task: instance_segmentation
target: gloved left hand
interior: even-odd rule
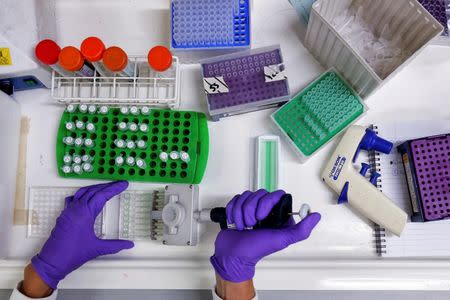
[[[66,207],[57,220],[54,228],[49,238],[38,255],[32,258],[32,265],[43,281],[53,289],[57,288],[58,283],[70,273],[77,269],[85,263],[101,255],[114,254],[125,249],[129,249],[134,247],[134,242],[123,240],[101,240],[95,235],[94,228],[95,219],[99,214],[108,200],[126,190],[128,186],[128,182],[124,181],[119,181],[106,184],[102,184],[82,188],[76,192],[74,196],[66,198]]]

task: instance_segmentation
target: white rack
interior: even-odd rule
[[[52,87],[51,91],[52,97],[63,104],[78,103],[102,104],[119,105],[128,104],[167,108],[178,108],[180,103],[179,97],[180,85],[180,69],[178,57],[173,57],[173,64],[169,69],[163,72],[155,72],[149,66],[146,57],[140,56],[135,57],[130,57],[130,61],[135,63],[134,77],[101,77],[96,74],[92,77],[62,77],[54,71],[52,77]]]

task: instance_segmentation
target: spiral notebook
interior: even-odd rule
[[[396,146],[408,140],[429,136],[450,133],[450,120],[433,120],[431,121],[399,122],[380,124],[374,124],[373,129],[383,138],[394,142],[394,148],[390,155],[376,153],[371,153],[370,157],[372,168],[381,174],[377,187],[401,208],[411,215],[411,208],[408,189],[402,161],[401,157],[396,150]],[[445,220],[422,223],[413,223],[409,220],[400,238],[382,228],[375,226],[375,238],[377,254],[383,257],[450,257],[450,220]]]

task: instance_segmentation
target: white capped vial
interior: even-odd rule
[[[139,125],[139,129],[140,131],[145,133],[148,132],[149,128],[147,124],[143,123]]]
[[[89,155],[86,154],[82,156],[82,161],[85,162],[91,163],[93,160],[93,158]]]
[[[126,131],[128,128],[127,124],[124,122],[119,122],[117,125],[118,129],[121,131]]]
[[[121,114],[128,115],[129,113],[129,108],[125,106],[121,107],[120,110]]]
[[[70,137],[64,137],[63,139],[63,143],[70,146],[74,144],[74,138],[69,136]]]
[[[93,168],[92,164],[88,163],[84,163],[82,166],[83,171],[87,173],[89,173],[93,172]]]
[[[64,174],[68,174],[72,173],[72,167],[67,165],[66,165],[62,167],[62,171]]]
[[[141,169],[145,169],[147,165],[146,164],[144,160],[142,159],[137,159],[136,162],[136,166]]]
[[[148,115],[150,112],[150,108],[146,106],[142,106],[144,107],[141,107],[141,114],[144,115]]]
[[[115,158],[115,165],[118,166],[122,166],[124,163],[124,158],[121,156],[119,156]]]
[[[138,129],[138,125],[136,123],[130,122],[128,125],[128,129],[133,132],[136,132]]]
[[[82,174],[83,171],[81,165],[75,164],[77,165],[73,165],[73,172],[79,175]]]
[[[93,148],[94,146],[94,141],[91,139],[90,138],[86,138],[84,142],[84,145],[89,148]]]
[[[87,123],[86,125],[86,129],[87,131],[92,133],[93,132],[95,131],[95,125],[92,123]]]
[[[89,105],[88,110],[89,113],[91,114],[95,114],[97,111],[97,107],[94,105]]]
[[[68,104],[70,105],[67,105],[66,110],[68,113],[75,113],[76,111],[76,105],[72,104]]]
[[[88,106],[85,104],[81,104],[79,107],[79,111],[82,113],[84,113],[88,112]]]
[[[145,141],[143,140],[138,140],[136,143],[137,147],[140,149],[145,149],[147,146]]]
[[[128,157],[127,157],[126,161],[127,165],[132,166],[136,165],[135,164],[135,158],[131,156],[130,156]]]
[[[170,156],[170,159],[175,160],[179,159],[180,158],[180,154],[178,152],[174,151],[172,151],[169,156]]]
[[[139,111],[138,107],[134,106],[131,106],[130,109],[130,113],[133,115],[139,115]]]
[[[169,155],[165,152],[161,152],[159,156],[160,160],[164,162],[167,162],[169,158]]]
[[[134,141],[130,140],[126,142],[126,147],[131,150],[131,149],[135,149],[136,147],[136,145]]]
[[[69,164],[72,162],[72,156],[70,154],[66,154],[65,156],[64,154],[63,160],[64,164],[68,165]]]
[[[108,113],[109,110],[107,106],[101,106],[99,109],[99,113],[104,115]]]
[[[124,140],[120,139],[116,139],[114,142],[114,144],[115,144],[117,148],[125,148],[126,146],[126,144]]]
[[[77,138],[74,140],[74,144],[76,147],[80,147],[84,145],[84,140],[81,138]]]
[[[74,131],[75,129],[75,124],[72,122],[66,122],[65,127],[68,131]]]
[[[183,151],[181,152],[180,153],[180,157],[182,161],[188,163],[190,161],[190,157],[188,153]]]
[[[75,155],[77,154],[73,155],[72,160],[74,163],[75,164],[80,164],[82,163],[82,159],[80,155]]]
[[[76,121],[75,125],[78,130],[83,130],[85,129],[85,125],[84,122],[83,122],[79,120],[77,121]]]

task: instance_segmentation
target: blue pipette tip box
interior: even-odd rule
[[[171,26],[172,48],[181,50],[208,49],[220,49],[249,48],[251,39],[250,34],[250,0],[171,0]]]

